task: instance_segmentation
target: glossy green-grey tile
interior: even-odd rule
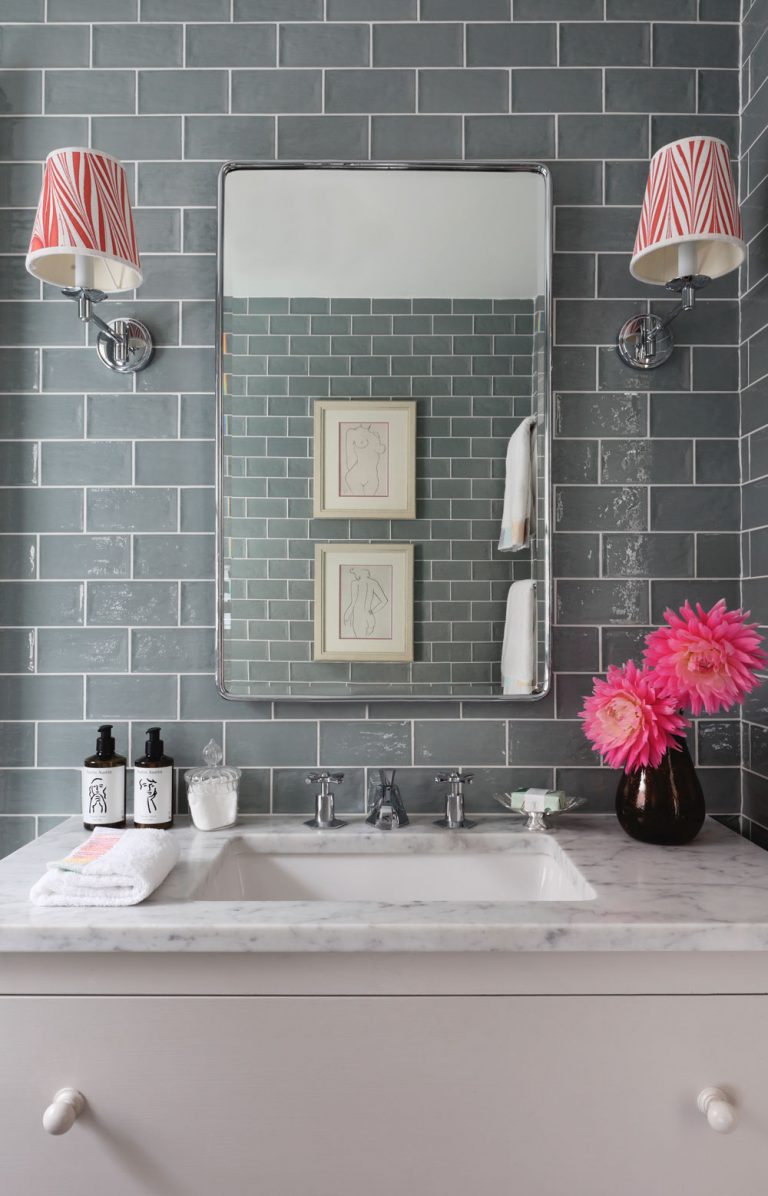
[[[126,24],[94,24],[92,33],[93,65],[97,67],[168,67],[181,66],[183,54],[183,26],[179,25],[147,23]],[[104,16],[98,15],[97,20],[104,20]]]
[[[256,159],[267,159],[275,156],[275,119],[265,116],[244,116],[240,115],[210,116],[188,116],[185,123],[185,155],[191,158],[220,160],[229,158]]]
[[[175,677],[168,675],[126,675],[102,676],[94,675],[86,678],[86,717],[90,719],[113,718],[165,719],[175,717],[177,706],[177,683]]]
[[[96,630],[81,628],[71,630],[59,628],[39,628],[37,635],[37,668],[39,673],[72,673],[125,672],[128,667],[128,629]]]
[[[172,626],[177,623],[178,609],[178,583],[174,581],[117,581],[113,582],[92,582],[88,585],[86,622],[90,625],[143,626]]]
[[[213,627],[215,620],[215,587],[213,581],[182,581],[180,585],[180,621],[182,625],[196,625]]]
[[[188,627],[174,630],[168,629],[157,631],[140,629],[133,631],[131,639],[131,671],[145,673],[177,673],[183,668],[185,672],[210,673],[215,666],[214,637],[212,629]]]
[[[416,105],[416,76],[413,70],[383,69],[372,70],[364,69],[328,70],[324,72],[325,98],[325,111],[329,113],[351,113],[414,112]]]
[[[172,159],[180,156],[182,151],[182,117],[177,115],[137,116],[99,115],[91,119],[92,145],[96,148],[118,155],[123,161],[139,159],[149,155],[155,158]],[[142,240],[141,247],[143,252],[148,252],[151,247]],[[160,248],[169,249],[167,243]]]
[[[83,713],[83,678],[72,676],[0,676],[0,718],[11,721],[22,721],[28,719],[68,719],[79,720]]]
[[[140,440],[135,445],[135,467],[137,484],[151,485],[159,480],[168,485],[180,485],[190,482],[196,486],[212,485],[214,478],[214,461],[213,442],[205,440],[162,441]]]
[[[177,520],[177,492],[171,488],[146,486],[141,488],[119,487],[95,487],[88,490],[86,498],[87,516],[87,530],[91,532],[106,531],[161,531],[175,528]]]
[[[134,572],[137,577],[150,578],[156,577],[193,578],[203,579],[213,576],[214,538],[212,534],[187,534],[176,535],[139,535],[135,538],[134,553]]]
[[[5,115],[13,113],[20,114],[33,114],[42,112],[42,71],[6,71],[0,72],[0,111]]]
[[[15,817],[4,817],[0,823],[0,856],[5,857],[18,849],[35,838],[36,830],[36,818],[29,816],[19,816]]]
[[[88,441],[62,441],[48,442],[43,445],[41,456],[43,486],[56,485],[60,486],[115,483],[130,483],[132,479],[132,457],[130,443],[118,441]]]
[[[25,532],[78,532],[83,530],[83,503],[82,492],[74,488],[8,488],[3,495],[3,501],[0,505],[0,532],[12,533]]]
[[[4,673],[33,673],[35,669],[36,629],[25,627],[5,627],[0,635],[0,670]]]
[[[40,577],[50,579],[83,578],[108,578],[127,577],[130,569],[130,545],[128,536],[122,535],[101,536],[61,535],[42,535],[40,539]]]
[[[91,68],[83,71],[65,70],[47,70],[45,77],[45,112],[51,114],[90,113],[95,109],[102,113],[126,113],[135,111],[135,75],[133,71],[118,70],[102,71]]]
[[[228,100],[228,79],[226,70],[197,70],[196,71],[170,70],[140,70],[138,74],[138,112],[143,113],[213,113],[226,111]]]
[[[97,21],[125,21],[138,18],[138,0],[47,0],[47,18],[48,22],[69,21],[84,22]],[[133,26],[126,26],[129,30]]]
[[[316,23],[306,24],[292,23],[281,26],[280,34],[279,65],[286,67],[326,67],[369,66],[369,46],[370,34],[369,27],[363,24],[339,24],[327,25]]]
[[[123,396],[92,394],[87,397],[88,436],[97,439],[156,439],[176,437],[178,424],[177,399],[176,394],[154,394],[150,396],[131,395]]]
[[[3,31],[3,39],[0,51],[0,65],[16,69],[40,67],[87,67],[89,63],[89,31],[86,25],[24,24],[7,24]]]

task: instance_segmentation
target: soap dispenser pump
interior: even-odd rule
[[[169,829],[173,823],[173,759],[165,755],[159,727],[150,727],[147,732],[144,755],[136,760],[134,768],[134,825],[139,828]]]
[[[117,754],[115,750],[115,739],[112,734],[113,726],[109,724],[99,727],[95,754],[84,759],[82,789],[82,814],[85,829],[92,830],[96,827],[121,828],[125,826],[125,784],[126,758]]]

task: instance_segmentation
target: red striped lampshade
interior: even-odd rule
[[[673,142],[659,149],[652,158],[630,270],[633,276],[643,281],[662,285],[684,274],[707,276],[714,279],[739,267],[745,256],[742,225],[727,143],[713,137],[695,136]]]
[[[51,152],[46,159],[42,189],[26,261],[26,270],[44,281],[60,287],[83,285],[109,293],[131,290],[142,284],[142,274],[125,172],[120,162],[108,154],[84,148],[63,148]]]

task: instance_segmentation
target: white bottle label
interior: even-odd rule
[[[172,819],[172,768],[168,766],[159,768],[135,767],[134,772],[134,822],[149,825],[164,824]]]
[[[125,766],[121,765],[113,768],[105,769],[90,767],[84,767],[82,771],[82,808],[83,820],[90,825],[101,825],[117,823],[125,819]]]

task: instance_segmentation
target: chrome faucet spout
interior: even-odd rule
[[[365,821],[380,830],[389,830],[396,829],[409,825],[409,819],[400,794],[399,789],[394,780],[396,770],[387,770],[381,769],[379,773],[379,781],[370,787],[374,789],[373,806]]]

